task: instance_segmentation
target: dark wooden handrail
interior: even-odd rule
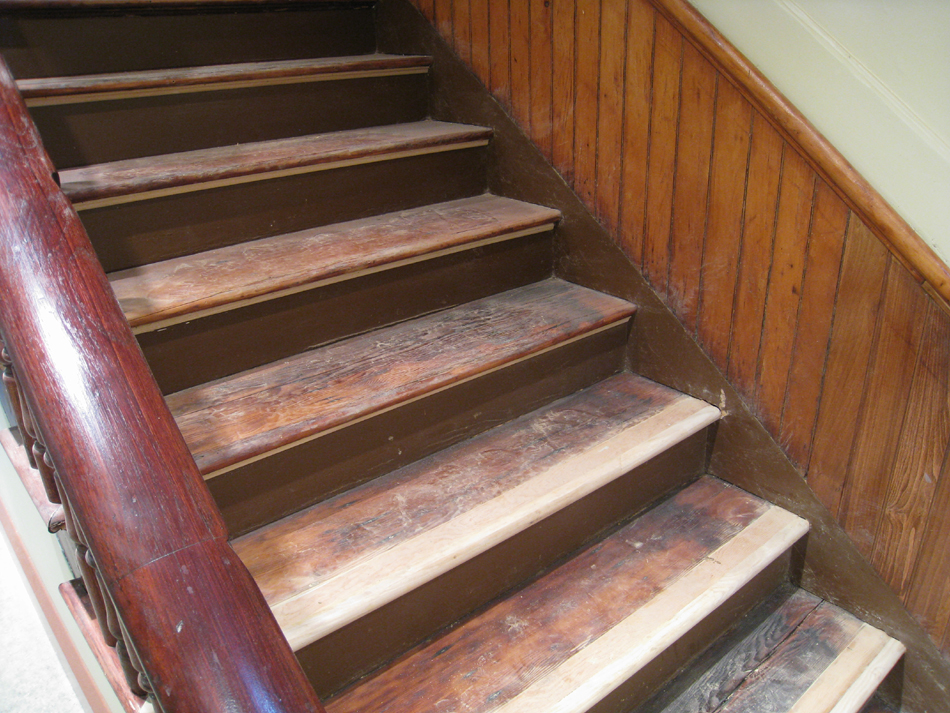
[[[6,65],[0,62],[0,329],[39,440],[51,458],[67,511],[81,532],[106,594],[120,614],[121,626],[160,706],[168,713],[323,711],[253,579],[229,545],[223,521],[147,366],[76,213],[53,179],[52,168]]]

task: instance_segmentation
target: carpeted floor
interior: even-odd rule
[[[0,531],[0,713],[81,713],[83,709],[63,669],[27,591],[25,582],[2,531]]]

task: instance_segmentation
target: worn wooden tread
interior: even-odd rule
[[[103,74],[25,79],[18,80],[17,85],[28,106],[37,106],[130,98],[168,94],[233,89],[257,86],[361,77],[370,77],[427,72],[431,57],[378,54],[373,55],[270,61]]]
[[[86,209],[239,183],[310,172],[345,165],[385,160],[405,156],[486,145],[493,133],[487,128],[427,120],[402,124],[366,128],[212,148],[68,169],[58,173],[62,188],[77,209]]]
[[[762,607],[775,608],[751,626],[740,625],[740,632],[704,655],[703,672],[684,688],[677,690],[676,684],[633,713],[750,713],[754,712],[784,713],[790,710],[855,712],[886,711],[892,710],[881,700],[877,699],[862,708],[887,673],[875,665],[866,670],[863,685],[854,686],[861,658],[855,655],[862,642],[873,640],[889,649],[879,663],[887,662],[887,670],[893,665],[895,652],[880,632],[875,633],[849,614],[800,589],[791,589],[780,594],[777,606],[769,602]],[[842,657],[851,657],[851,675],[842,670]],[[813,687],[821,677],[825,684]]]
[[[327,702],[327,713],[455,711],[474,713],[550,710],[562,713],[587,711],[681,637],[782,554],[808,530],[806,521],[722,482],[705,477],[537,581]]]
[[[859,713],[904,652],[902,644],[830,603],[822,602],[809,613],[781,645],[716,709],[717,713],[749,713],[763,711],[767,713]]]
[[[635,309],[628,302],[555,279],[545,281],[364,334],[169,396],[168,402],[202,472],[208,477],[347,425],[627,321]]]
[[[300,648],[380,607],[571,504],[717,420],[720,412],[715,407],[637,376],[618,375],[549,406],[234,541],[235,548],[255,578],[293,647]]]
[[[180,322],[385,269],[551,229],[561,214],[556,210],[491,195],[485,195],[257,240],[112,273],[108,278],[124,312],[136,332],[150,331]]]

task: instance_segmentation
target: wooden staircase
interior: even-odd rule
[[[67,194],[79,212],[119,300],[246,563],[330,713],[437,711],[860,711],[904,651],[898,642],[789,584],[797,576],[790,553],[806,537],[807,521],[703,473],[719,409],[629,372],[624,355],[635,304],[559,279],[552,240],[559,210],[485,192],[492,131],[428,119],[426,57],[375,54],[373,9],[364,3],[320,3],[268,12],[254,6],[222,12],[25,12],[16,19],[24,44],[6,53]],[[91,54],[75,36],[82,34],[114,48]]]

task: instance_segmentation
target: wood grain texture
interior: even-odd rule
[[[134,159],[67,170],[59,173],[63,190],[76,206],[92,208],[111,200],[135,200],[153,196],[161,191],[192,188],[229,181],[253,180],[257,177],[298,170],[316,170],[321,166],[364,160],[385,160],[387,156],[487,143],[491,132],[485,129],[428,121],[371,128],[194,151],[142,159]]]
[[[671,276],[690,272],[677,266],[670,230],[681,168],[691,165],[682,153],[685,142],[680,107],[690,103],[681,89],[684,52],[702,55],[701,72],[716,74],[716,97],[707,198],[705,238],[701,271],[684,289],[689,298],[676,315],[695,326],[697,338],[755,414],[763,419],[823,502],[841,518],[857,496],[877,526],[891,480],[904,454],[874,465],[881,486],[865,492],[851,463],[855,443],[885,443],[904,428],[899,406],[888,419],[867,415],[880,390],[865,399],[868,385],[891,378],[875,367],[879,315],[897,295],[882,291],[892,242],[874,216],[883,216],[873,190],[860,196],[841,185],[853,169],[837,172],[816,159],[812,139],[800,140],[799,128],[776,116],[756,86],[763,86],[761,76],[681,0],[628,0],[627,11],[622,132],[600,117],[616,113],[616,101],[590,92],[590,86],[611,85],[618,68],[613,55],[590,53],[594,27],[576,2],[557,0],[553,3],[553,164],[611,230],[613,188],[590,190],[591,140],[596,146],[596,163],[621,157],[622,183],[615,240],[671,307],[682,307],[669,289]],[[779,205],[783,157],[817,186],[811,197]],[[924,267],[903,272],[920,297],[903,306],[901,332],[924,320],[928,296],[918,287]],[[925,588],[942,587],[942,570],[933,557],[913,569]],[[919,556],[883,541],[872,546],[886,549],[903,570]],[[933,493],[915,501],[912,521],[932,523],[926,507]],[[769,272],[790,259],[794,264],[784,280],[769,288]],[[945,445],[920,434],[919,450],[934,454]],[[585,5],[584,12],[603,15],[618,12],[616,5]],[[579,115],[563,108],[581,106],[587,123],[597,116],[597,128],[576,125]],[[516,50],[504,39],[500,50],[506,70]],[[930,595],[921,591],[916,599],[931,612]],[[600,21],[597,39],[603,48],[605,24]],[[699,299],[694,318],[693,296],[698,285]],[[507,2],[497,8],[507,21]],[[927,523],[929,542],[937,532]],[[521,127],[533,136],[530,122]],[[925,571],[936,566],[933,580]],[[906,270],[898,261],[892,270]]]
[[[710,556],[751,524],[766,517],[766,508],[706,478],[536,582],[401,661],[374,678],[331,701],[329,710],[341,713],[352,710],[392,710],[398,699],[402,707],[408,703],[403,693],[407,684],[412,691],[411,710],[430,710],[437,700],[476,711],[502,710],[525,705],[521,698],[553,678],[559,678],[563,669],[585,658],[585,647],[595,645],[640,610],[649,611],[675,596],[667,591],[675,584],[691,582],[694,569],[698,578]],[[558,684],[570,688],[579,681],[568,676]],[[663,628],[664,620],[654,615],[652,621]]]
[[[698,314],[708,210],[707,200],[717,82],[714,70],[691,44],[684,44],[675,185],[673,196],[668,295],[668,302],[690,331],[695,331]]]
[[[728,369],[730,381],[755,403],[755,388],[774,237],[783,147],[780,137],[764,119],[756,114],[753,119],[752,134],[745,202],[742,245],[739,264]]]
[[[871,561],[902,598],[907,593],[920,548],[927,518],[934,516],[932,503],[950,442],[950,318],[935,304],[929,303],[920,316],[923,324],[915,371],[907,401],[907,408],[895,458],[895,467],[889,480],[878,531],[875,535]]]
[[[600,62],[601,2],[577,3],[575,13],[575,66],[574,141],[573,152],[574,174],[574,189],[589,204],[594,205],[596,192],[597,133],[599,106],[598,102],[600,81],[599,70]]]
[[[946,555],[946,542],[950,541],[950,519],[945,514],[950,511],[950,470],[946,458],[942,466],[927,520],[921,533],[921,541],[914,565],[913,577],[904,598],[907,605],[920,619],[935,641],[943,645],[943,650],[947,650],[950,627],[950,597],[946,596],[950,588],[950,559]]]
[[[551,2],[529,2],[530,10],[530,132],[534,141],[550,161],[553,155],[553,65],[552,60],[554,51],[553,40],[553,10]]]
[[[624,80],[627,21],[627,2],[604,2],[601,9],[600,47],[598,93],[597,134],[595,207],[600,218],[609,229],[616,231],[619,226],[622,152],[617,150],[622,144],[622,135],[624,123]]]
[[[653,70],[653,93],[647,187],[646,218],[644,236],[644,253],[642,265],[644,274],[661,296],[667,296],[673,194],[675,185],[676,150],[679,115],[683,43],[682,37],[664,18],[657,16],[655,23]]]
[[[734,82],[738,84],[763,115],[769,118],[823,176],[831,185],[835,186],[848,203],[903,262],[930,283],[943,300],[950,301],[950,269],[893,208],[785,97],[742,55],[685,0],[650,0],[669,18]]]
[[[230,309],[266,298],[274,298],[294,291],[405,264],[496,239],[525,234],[552,227],[559,214],[554,210],[487,195],[259,240],[113,273],[108,278],[123,310],[133,328],[153,330],[184,319]]]
[[[510,43],[509,65],[510,73],[511,110],[519,122],[530,130],[532,114],[531,95],[531,38],[530,5],[528,0],[508,0]]]
[[[96,100],[106,100],[121,97],[202,91],[266,84],[314,81],[354,75],[378,76],[380,72],[393,73],[403,71],[426,71],[430,63],[427,57],[376,54],[352,57],[340,57],[233,64],[108,74],[22,79],[16,83],[28,106]]]
[[[825,376],[807,481],[823,503],[837,516],[859,419],[875,330],[882,298],[888,259],[887,251],[858,219],[852,219],[849,225],[839,279],[840,283],[831,332]]]
[[[847,208],[820,178],[816,190],[811,228],[808,240],[804,275],[793,350],[779,432],[791,458],[805,469],[808,465],[814,429],[825,372],[825,365],[829,346],[833,313],[827,306],[836,303],[844,240],[850,213]]]
[[[292,358],[171,395],[167,400],[203,474],[215,473],[278,448],[284,448],[376,413],[469,379],[627,319],[634,310],[629,303],[555,280],[550,280],[324,347]]]
[[[0,330],[37,429],[59,476],[60,493],[70,505],[103,579],[163,708],[186,712],[229,708],[236,711],[272,710],[323,711],[246,569],[229,548],[224,523],[187,450],[113,295],[79,220],[51,176],[48,163],[7,67],[0,61],[0,183],[4,188],[0,208],[0,288],[7,297],[0,305]],[[186,579],[197,595],[185,597],[166,571],[168,567],[193,571]],[[226,650],[233,665],[222,665],[217,652]],[[255,672],[269,670],[266,682]]]
[[[698,338],[715,362],[722,366],[727,365],[735,297],[738,288],[737,278],[740,255],[745,197],[745,176],[748,168],[752,123],[752,108],[728,81],[719,81],[717,90],[715,128],[709,183],[709,208],[706,227],[706,244],[702,266],[700,302],[697,329]]]
[[[552,82],[552,163],[569,181],[573,181],[574,145],[574,114],[575,92],[575,35],[576,3],[571,0],[554,0],[552,4]]]
[[[624,111],[622,158],[622,189],[618,235],[618,240],[626,255],[637,265],[642,264],[644,239],[648,159],[649,153],[654,47],[654,10],[646,0],[629,0],[628,5]]]
[[[877,333],[868,380],[865,386],[862,420],[858,428],[846,486],[842,494],[839,518],[858,548],[869,557],[872,553],[895,460],[908,403],[922,327],[919,316],[928,298],[894,259],[890,258],[882,309],[877,326]],[[913,319],[908,319],[908,315],[918,315]]]
[[[719,713],[740,713],[746,711],[788,711],[802,696],[815,680],[848,646],[863,625],[859,620],[832,605],[822,604],[810,614],[787,640],[755,673],[747,679],[719,709]]]
[[[786,148],[784,157],[771,266],[763,321],[755,390],[765,424],[774,432],[779,429],[790,368],[804,272],[807,241],[802,239],[810,229],[816,176],[798,155]]]
[[[536,522],[580,500],[718,417],[714,408],[635,377],[619,376],[528,416],[309,509],[237,541],[236,549],[255,575],[293,647],[300,648],[413,590],[494,546],[515,537]],[[408,560],[414,563],[410,572],[399,565]]]
[[[821,599],[797,588],[790,595],[786,594],[784,600],[760,623],[717,655],[705,671],[680,692],[664,701],[660,696],[643,707],[635,709],[636,713],[714,713],[743,682],[758,669],[802,622],[811,613],[820,605]]]

